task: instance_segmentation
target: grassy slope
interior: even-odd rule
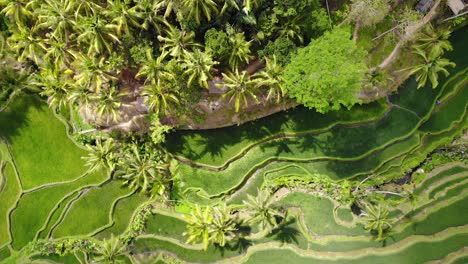
[[[85,171],[84,163],[81,159],[86,153],[71,142],[65,132],[64,125],[56,118],[54,118],[47,105],[39,101],[36,97],[28,96],[24,96],[21,98],[17,98],[5,111],[0,113],[0,127],[2,127],[0,135],[8,140],[11,145],[14,157],[16,161],[24,189],[29,189],[44,184],[53,182],[70,180],[75,178]]]

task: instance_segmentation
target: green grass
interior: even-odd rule
[[[118,201],[113,214],[114,224],[110,227],[97,234],[96,237],[100,239],[103,238],[109,238],[112,234],[116,235],[121,234],[125,231],[129,224],[134,212],[138,207],[138,206],[149,199],[146,195],[140,193],[136,193],[129,197]]]
[[[45,256],[43,255],[37,255],[32,257],[33,260],[41,260],[45,261],[49,263],[56,263],[77,264],[81,264],[75,256],[76,255],[70,254],[68,254],[64,256],[54,255]]]
[[[186,261],[195,262],[210,262],[237,255],[239,254],[237,250],[232,250],[228,248],[222,249],[217,248],[210,246],[206,251],[200,250],[187,249],[177,245],[170,242],[160,240],[153,238],[138,238],[135,242],[135,249],[136,253],[147,252],[168,251],[173,253],[179,258]]]
[[[111,182],[101,187],[92,189],[89,190],[72,205],[62,222],[57,227],[52,234],[54,238],[66,237],[76,235],[84,235],[91,234],[95,232],[109,224],[111,211],[113,210],[114,202],[121,197],[130,194],[132,191],[126,187],[123,187],[121,181],[111,181]]]
[[[272,136],[287,133],[300,133],[311,131],[323,130],[337,123],[356,123],[374,120],[383,114],[387,109],[386,105],[382,100],[368,105],[354,107],[352,111],[342,110],[325,115],[300,107],[293,110],[278,114],[239,126],[199,132],[190,131],[174,133],[169,135],[167,141],[167,146],[170,151],[176,155],[180,155],[197,162],[218,166],[237,155],[244,149],[257,142]]]
[[[340,225],[336,223],[333,213],[334,205],[331,201],[325,198],[320,198],[303,193],[291,193],[280,201],[278,204],[287,207],[299,207],[304,215],[304,220],[310,232],[317,235],[330,235],[337,234],[353,236],[358,235],[366,235],[367,233],[362,227],[348,228]]]
[[[88,175],[75,182],[65,184],[42,189],[26,194],[21,197],[17,206],[12,214],[12,223],[13,247],[17,249],[21,248],[34,238],[37,231],[44,225],[49,214],[56,205],[58,203],[68,195],[72,195],[74,191],[89,185],[96,185],[104,181],[107,177],[105,174],[97,172]],[[77,223],[84,224],[77,220]]]
[[[423,263],[427,261],[444,258],[448,253],[457,251],[465,246],[468,238],[468,233],[463,234],[457,234],[441,241],[427,242],[421,242],[407,247],[396,252],[390,252],[381,256],[377,255],[371,251],[363,257],[356,257],[355,254],[349,253],[345,257],[339,258],[335,257],[334,260],[326,259],[321,259],[317,257],[303,257],[296,254],[292,251],[287,249],[270,249],[253,253],[245,263],[288,263],[303,264],[316,263],[348,263],[352,264],[399,263]]]
[[[76,199],[77,199],[80,194],[80,192],[76,192],[72,195],[70,195],[62,201],[61,201],[57,207],[53,212],[47,222],[47,224],[40,233],[39,232],[38,238],[47,238],[50,234],[51,230],[54,226],[60,219],[62,215],[67,208],[70,202],[71,202]]]
[[[21,189],[15,172],[11,163],[6,163],[3,171],[0,171],[4,177],[4,187],[0,195],[0,246],[1,246],[10,241],[10,234],[8,226],[8,216],[11,209],[15,204],[21,193]]]
[[[53,182],[64,181],[70,180],[75,178],[86,170],[80,157],[87,155],[85,151],[75,145],[67,136],[64,125],[56,118],[46,104],[35,97],[31,96],[24,96],[15,100],[5,111],[0,113],[0,136],[7,139],[10,142],[14,157],[16,161],[24,189],[28,189]]]
[[[11,253],[8,247],[4,246],[6,247],[0,248],[0,261],[5,259],[9,257],[11,254]]]
[[[185,232],[185,228],[187,224],[186,222],[179,219],[164,215],[158,214],[151,216],[148,220],[145,231],[145,233],[159,235],[163,236],[177,239],[182,242],[186,241],[187,237],[183,236],[182,233]]]

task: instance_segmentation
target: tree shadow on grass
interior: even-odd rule
[[[279,227],[273,230],[267,237],[269,237],[284,244],[286,243],[291,244],[293,243],[297,245],[299,244],[298,238],[297,238],[300,234],[299,230],[293,226],[296,222],[298,220],[294,219],[290,219]]]
[[[30,108],[41,109],[42,103],[38,97],[30,95],[22,95],[15,99],[10,104],[3,112],[0,112],[0,137],[9,141],[13,137],[19,134],[19,130],[30,121],[28,118],[27,114]]]

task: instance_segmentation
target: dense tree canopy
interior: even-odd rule
[[[364,61],[366,55],[365,51],[357,47],[355,42],[350,39],[351,35],[347,28],[337,28],[332,31],[327,33],[322,37],[312,41],[308,46],[299,50],[297,55],[293,57],[291,63],[285,67],[285,89],[289,92],[290,96],[294,98],[299,102],[310,108],[314,108],[319,112],[324,113],[330,110],[338,110],[342,106],[349,108],[359,101],[356,96],[360,88],[366,72],[367,67]]]

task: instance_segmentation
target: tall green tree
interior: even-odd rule
[[[120,168],[118,173],[119,177],[124,180],[124,185],[128,185],[132,190],[139,191],[146,193],[150,193],[162,195],[166,191],[166,187],[169,181],[167,177],[167,165],[157,162],[154,153],[141,153],[137,145],[133,144],[129,152],[119,166]]]
[[[40,73],[37,77],[37,81],[33,82],[34,85],[40,87],[42,90],[40,94],[47,97],[47,101],[50,107],[54,109],[59,109],[67,106],[68,102],[67,96],[70,89],[71,85],[70,79],[55,65],[53,66],[43,67]]]
[[[277,63],[276,56],[273,55],[272,59],[266,57],[266,68],[258,72],[253,76],[258,82],[257,87],[264,87],[268,89],[267,100],[275,99],[276,103],[279,103],[281,99],[286,93],[283,85],[284,83],[283,73],[283,69],[280,64]]]
[[[8,42],[12,51],[16,52],[18,57],[17,57],[20,62],[24,61],[28,59],[34,62],[38,65],[42,65],[43,63],[42,57],[47,49],[45,41],[46,40],[36,36],[29,28],[25,27],[14,32],[8,39]]]
[[[188,32],[180,29],[174,26],[168,24],[168,30],[164,31],[166,36],[158,35],[158,40],[165,43],[162,47],[163,52],[167,51],[173,57],[180,58],[189,48],[200,46],[194,40],[195,36],[195,32]]]
[[[166,114],[171,106],[178,105],[180,101],[179,102],[178,96],[175,89],[171,89],[173,88],[168,81],[157,80],[153,79],[150,83],[142,87],[144,90],[143,95],[146,96],[146,103],[149,109],[155,113],[158,114],[162,113]]]
[[[218,11],[216,2],[212,0],[181,0],[182,8],[188,13],[188,17],[191,19],[194,18],[198,25],[199,24],[201,23],[201,15],[204,15],[207,19],[209,22],[211,19],[211,14],[213,13],[217,13]]]
[[[416,47],[427,52],[429,57],[435,58],[441,56],[445,51],[449,51],[454,50],[449,40],[451,32],[448,28],[437,29],[436,30],[432,24],[428,24],[421,35],[418,39],[418,43]]]
[[[105,89],[101,90],[98,96],[97,101],[96,113],[98,118],[100,119],[98,123],[106,125],[112,122],[117,122],[120,118],[118,111],[122,105],[121,100],[122,95],[118,92],[114,85],[109,88],[110,89]]]
[[[367,205],[364,213],[363,214],[363,219],[365,222],[365,228],[369,230],[377,232],[377,239],[380,240],[384,238],[384,233],[389,231],[392,227],[391,220],[388,216],[389,214],[388,210],[379,205],[377,206],[371,205]]]
[[[96,251],[96,255],[97,255],[94,259],[97,263],[101,263],[112,264],[119,262],[117,258],[120,256],[124,255],[124,254],[126,247],[119,238],[112,235],[110,238],[102,241],[97,245]]]
[[[210,207],[206,207],[202,208],[197,203],[187,218],[188,222],[186,227],[186,231],[182,234],[187,237],[187,243],[191,243],[193,244],[201,242],[203,246],[204,250],[206,250],[210,243],[210,227],[213,221],[212,208]]]
[[[0,3],[0,7],[4,7],[3,8],[0,12],[4,14],[11,19],[20,30],[25,28],[27,25],[28,20],[33,16],[33,14],[27,7],[27,6],[29,2],[28,0],[5,0],[1,2]]]
[[[248,107],[249,101],[248,103],[249,98],[253,100],[257,103],[259,102],[254,92],[256,89],[256,81],[251,79],[249,75],[246,71],[240,73],[236,69],[234,73],[230,72],[227,74],[223,73],[223,83],[217,84],[217,86],[222,88],[225,87],[229,88],[229,90],[221,96],[224,98],[229,98],[229,103],[234,102],[235,111],[238,112],[243,104]]]
[[[376,24],[383,20],[388,13],[390,12],[391,8],[391,0],[351,0],[350,11],[348,15],[348,19],[355,22],[357,27],[366,26],[371,26]]]
[[[359,101],[357,98],[357,94],[361,87],[367,71],[367,67],[364,62],[366,55],[366,51],[361,48],[357,47],[355,42],[351,40],[351,35],[348,28],[335,28],[333,31],[325,33],[325,35],[311,42],[307,47],[300,49],[285,68],[284,75],[285,82],[284,87],[291,97],[295,98],[297,102],[305,105],[310,108],[314,108],[319,112],[324,113],[331,110],[338,110],[343,106],[349,108]]]
[[[120,43],[120,41],[117,35],[118,26],[107,22],[105,18],[100,15],[94,15],[89,17],[80,17],[77,22],[79,35],[77,37],[78,42],[87,44],[87,51],[88,55],[96,54],[100,54],[106,51],[111,54],[112,50],[112,42]]]
[[[70,38],[70,33],[71,35],[75,26],[76,28],[76,21],[73,15],[73,13],[75,6],[73,0],[44,0],[44,1],[40,8],[38,8],[37,25],[37,29],[51,30],[51,33],[55,39],[56,39],[60,42],[68,43]]]
[[[182,66],[185,69],[185,73],[189,76],[187,83],[188,87],[191,87],[194,81],[197,81],[200,87],[209,88],[208,80],[212,78],[211,73],[213,66],[217,64],[211,57],[211,53],[205,52],[195,48],[194,52],[188,52],[185,54]]]
[[[147,84],[155,81],[168,80],[175,79],[174,75],[165,68],[165,60],[168,54],[167,52],[164,52],[157,57],[154,56],[152,48],[145,48],[145,54],[146,60],[139,70],[135,77],[138,78],[145,76],[145,84]]]
[[[210,227],[210,238],[211,242],[220,246],[224,248],[225,244],[236,237],[237,225],[236,221],[232,214],[230,209],[224,204],[213,207],[213,217],[212,224]]]
[[[105,66],[105,57],[93,57],[84,55],[80,54],[82,55],[77,55],[76,60],[72,63],[75,69],[75,73],[74,78],[77,84],[86,87],[94,92],[99,93],[103,88],[108,86],[108,82],[112,80],[116,80],[115,76],[109,72],[107,70]]]
[[[248,220],[249,223],[254,224],[258,224],[261,230],[271,230],[278,226],[277,218],[284,218],[284,213],[278,207],[274,206],[270,194],[265,191],[260,191],[256,197],[249,195],[247,196],[247,200],[243,201],[247,211],[251,217]]]
[[[109,138],[105,140],[97,139],[95,145],[85,145],[88,151],[88,155],[82,158],[86,161],[86,165],[88,168],[88,173],[102,169],[105,169],[110,172],[114,170],[116,165],[116,148],[117,146],[112,138]]]
[[[112,24],[115,25],[117,35],[120,36],[124,33],[129,35],[131,31],[131,26],[136,28],[140,26],[140,19],[138,11],[134,8],[130,8],[130,7],[125,0],[107,0],[107,4],[106,8],[104,12],[105,15],[110,18]]]
[[[417,89],[425,86],[428,80],[432,83],[432,88],[436,88],[440,82],[438,82],[439,72],[440,72],[446,76],[450,74],[446,68],[449,67],[456,67],[455,63],[452,62],[445,58],[441,58],[440,56],[436,57],[434,56],[438,53],[429,53],[429,55],[423,50],[417,48],[413,51],[419,57],[422,62],[416,65],[410,69],[410,74],[416,74],[416,79],[418,83]]]
[[[236,33],[232,27],[228,27],[228,34],[230,47],[229,63],[232,69],[234,70],[238,69],[240,65],[244,63],[248,63],[251,58],[250,50],[251,42],[245,40],[244,32]]]

